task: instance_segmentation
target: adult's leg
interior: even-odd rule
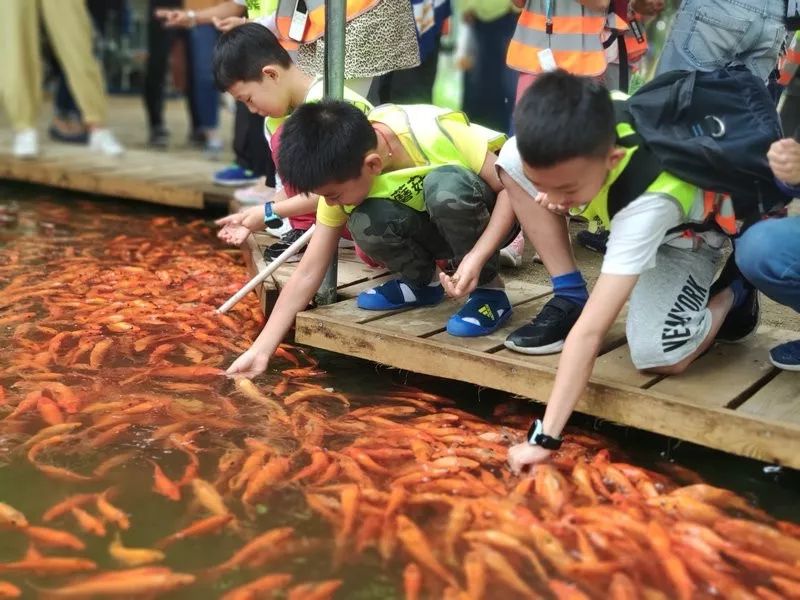
[[[4,46],[1,71],[3,79],[2,91],[8,116],[14,131],[35,128],[42,101],[42,93],[41,89],[42,73],[39,51],[39,2],[28,0],[4,0],[2,18],[0,18],[0,31]]]
[[[216,87],[213,78],[213,74],[209,66],[212,62],[214,46],[219,32],[211,25],[200,25],[189,29],[190,62],[189,69],[191,73],[191,86],[189,92],[195,100],[198,128],[204,132],[206,137],[206,146],[208,150],[221,151],[222,146],[218,131],[219,119],[219,92]]]
[[[67,77],[68,82],[87,124],[102,127],[107,121],[107,103],[104,80],[98,63],[92,51],[93,33],[89,13],[83,0],[64,0],[58,3],[44,2],[40,3],[43,18],[48,35],[58,59]]]
[[[143,97],[151,131],[163,130],[165,126],[163,115],[167,68],[170,50],[174,36],[174,32],[165,28],[154,15],[156,8],[176,8],[182,5],[181,0],[150,0],[148,7],[148,54],[144,84]]]

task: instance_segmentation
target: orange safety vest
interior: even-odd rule
[[[296,0],[279,0],[276,16],[276,21],[279,37],[283,41],[290,42],[311,43],[325,35],[325,0],[306,0],[307,14],[307,19],[303,35],[301,40],[292,40],[289,36],[290,28],[296,5]],[[347,22],[373,8],[381,0],[346,0],[346,18]]]
[[[627,54],[627,59],[630,64],[636,62],[644,56],[648,49],[648,44],[642,20],[638,14],[632,13],[630,19],[627,15],[624,17],[612,11],[607,15],[606,28],[618,34],[624,41]],[[640,24],[642,40],[639,41],[629,25],[630,20],[636,19]]]
[[[800,31],[793,36],[779,67],[780,73],[779,83],[785,86],[789,84],[800,66],[800,49],[797,47],[800,40]]]
[[[605,72],[607,63],[601,40],[601,35],[606,25],[607,12],[587,9],[576,0],[527,0],[525,8],[520,15],[514,36],[509,45],[507,56],[507,66],[519,71],[536,74],[545,70],[540,63],[539,52],[550,48],[557,67],[576,75],[597,76]],[[551,26],[548,28],[548,7],[549,5]]]

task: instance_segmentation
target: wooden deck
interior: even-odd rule
[[[0,178],[38,184],[101,195],[121,197],[183,208],[201,209],[212,203],[228,203],[231,190],[211,184],[211,176],[221,165],[184,153],[170,153],[142,150],[128,150],[122,157],[107,157],[88,152],[85,146],[73,146],[62,144],[50,144],[39,158],[28,160],[21,160],[0,151]],[[0,146],[7,149],[7,143]]]
[[[754,339],[743,345],[717,345],[681,376],[670,377],[642,374],[632,366],[627,348],[623,315],[608,335],[588,386],[576,410],[593,416],[737,454],[800,469],[800,373],[783,372],[769,364],[767,350],[778,342],[798,338],[799,332],[762,327]],[[358,357],[410,371],[468,382],[545,402],[551,390],[559,355],[531,357],[508,351],[502,344],[509,332],[531,319],[550,296],[551,289],[517,280],[506,283],[515,310],[508,325],[490,336],[475,338],[455,338],[443,330],[448,317],[457,310],[458,304],[450,299],[435,307],[373,313],[356,308],[355,295],[389,276],[385,271],[371,269],[359,261],[350,250],[341,250],[339,266],[339,303],[302,312],[296,320],[296,340],[300,343]],[[262,235],[250,237],[245,251],[252,274],[265,267],[261,252],[272,238]],[[291,275],[292,265],[282,266],[260,292],[262,300]]]

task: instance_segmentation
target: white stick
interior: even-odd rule
[[[316,225],[312,225],[306,232],[277,257],[270,262],[266,269],[255,276],[237,292],[215,311],[218,313],[224,314],[245,296],[268,277],[289,258],[295,254],[309,242]]]

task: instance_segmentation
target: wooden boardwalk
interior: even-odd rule
[[[48,144],[40,157],[30,160],[15,159],[8,151],[11,136],[6,134],[0,144],[0,178],[38,184],[101,195],[114,196],[183,208],[201,209],[213,203],[229,203],[231,190],[211,184],[211,176],[221,165],[196,156],[198,153],[164,152],[141,150],[128,150],[122,157],[108,157],[89,152],[86,147],[61,144]]]
[[[591,380],[576,410],[590,415],[733,453],[800,469],[800,373],[782,372],[769,364],[767,350],[778,342],[798,338],[799,332],[762,327],[754,339],[743,345],[716,345],[683,375],[671,377],[642,374],[633,367],[625,340],[624,314],[608,334]],[[544,403],[549,395],[560,355],[526,356],[507,350],[502,344],[508,333],[534,317],[550,295],[551,289],[515,279],[506,283],[515,310],[507,326],[489,336],[477,338],[455,338],[444,331],[446,320],[459,306],[450,299],[435,307],[379,312],[358,310],[354,298],[359,292],[389,277],[385,271],[372,269],[359,262],[351,250],[341,250],[339,266],[339,303],[302,312],[296,320],[296,340],[301,343],[420,373],[463,381],[502,390]],[[261,252],[272,238],[261,235],[251,237],[246,248],[251,274],[265,267]],[[287,279],[294,267],[283,265],[260,292],[262,299]]]

